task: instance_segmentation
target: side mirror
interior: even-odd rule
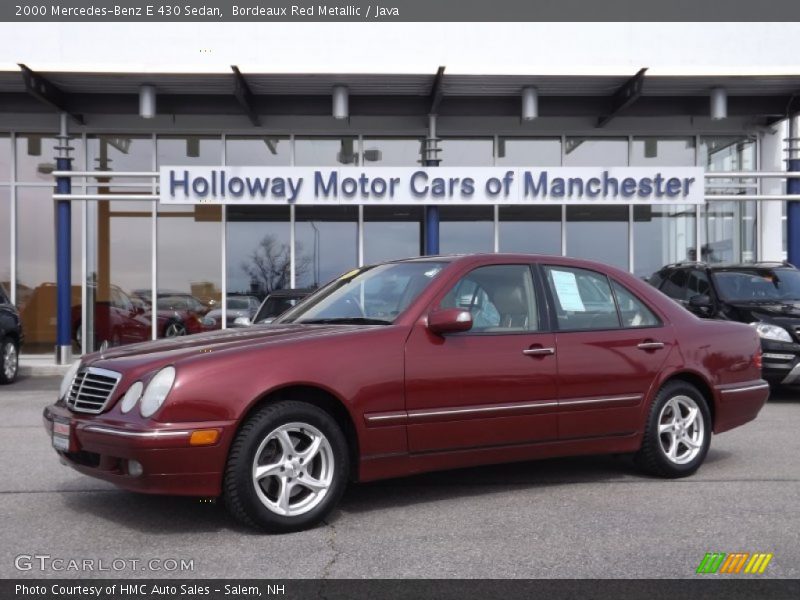
[[[710,297],[704,294],[698,294],[691,297],[688,301],[688,308],[693,312],[699,315],[706,316],[711,314],[713,310],[713,303]]]
[[[466,310],[455,308],[433,310],[428,316],[428,321],[427,326],[430,331],[436,334],[441,335],[448,333],[455,333],[471,330],[473,323],[472,316],[470,312]]]

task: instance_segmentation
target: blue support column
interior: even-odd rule
[[[796,266],[800,266],[800,201],[788,201],[787,206],[787,257],[789,262]],[[788,195],[800,195],[800,179],[796,178],[788,178],[786,187]],[[790,158],[787,162],[787,171],[792,172],[800,172],[800,158]]]
[[[439,229],[440,225],[439,212],[439,206],[435,205],[425,206],[425,255],[437,255],[440,253],[439,246]]]
[[[72,346],[71,333],[71,203],[67,200],[58,200],[57,205],[56,221],[57,287],[57,303],[56,362],[60,364],[68,364],[71,360],[71,350]],[[56,189],[58,194],[71,194],[71,177],[56,177]],[[71,158],[59,157],[56,161],[56,170],[61,171],[71,171]]]

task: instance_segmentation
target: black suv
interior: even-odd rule
[[[787,263],[757,263],[730,265],[710,265],[702,263],[679,263],[663,267],[649,279],[650,283],[700,317],[738,321],[749,324],[759,332],[763,351],[763,377],[773,384],[800,384],[800,270]]]
[[[17,378],[19,350],[23,340],[23,336],[20,317],[18,311],[11,303],[4,287],[0,283],[0,384],[10,384]]]

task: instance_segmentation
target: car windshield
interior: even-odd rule
[[[227,301],[227,305],[229,309],[236,310],[246,310],[250,308],[250,300],[245,297],[239,297],[231,298],[229,297]]]
[[[415,262],[390,263],[356,270],[347,273],[318,291],[301,304],[286,313],[275,322],[282,323],[344,323],[389,324],[411,304],[445,266],[446,262],[421,261]]]
[[[765,302],[800,301],[800,271],[789,269],[777,269],[775,270],[766,270],[718,271],[713,274],[717,289],[722,299],[735,302]]]

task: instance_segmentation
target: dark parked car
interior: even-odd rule
[[[712,265],[701,263],[679,263],[664,267],[650,278],[650,283],[700,317],[741,322],[751,325],[759,334],[763,351],[763,377],[773,384],[800,384],[800,271],[786,263],[761,263],[726,265]]]
[[[313,288],[296,288],[292,289],[275,290],[268,295],[261,304],[253,320],[253,323],[262,324],[270,323],[282,314],[294,306],[313,292]]]
[[[627,272],[598,263],[551,256],[494,254],[410,259],[356,269],[326,285],[271,324],[201,334],[187,339],[159,340],[85,356],[64,378],[57,402],[44,410],[44,419],[54,447],[65,463],[84,473],[139,492],[223,497],[231,513],[243,523],[270,531],[292,531],[317,524],[335,507],[349,480],[367,481],[451,468],[578,454],[632,453],[645,470],[668,479],[692,475],[704,461],[712,436],[753,420],[768,398],[768,384],[761,379],[761,350],[755,329],[739,323],[701,320]]]
[[[0,283],[0,384],[10,384],[16,379],[18,372],[19,350],[24,339],[19,312],[11,302],[5,289]]]

